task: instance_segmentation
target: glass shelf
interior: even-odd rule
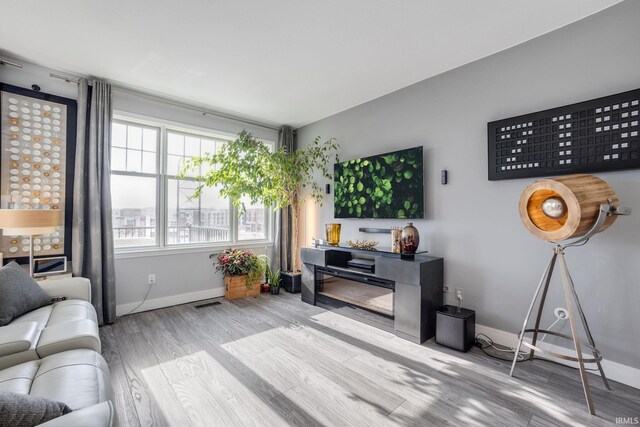
[[[425,250],[419,250],[415,253],[410,254],[408,253],[396,253],[392,252],[390,247],[378,247],[374,250],[361,249],[352,247],[341,243],[340,245],[336,246],[325,244],[321,244],[317,246],[318,248],[339,250],[343,251],[347,251],[355,253],[366,254],[374,256],[382,256],[407,260],[414,260],[416,255],[425,254],[429,252]]]

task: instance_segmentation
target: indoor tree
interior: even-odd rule
[[[321,204],[323,196],[323,188],[314,181],[314,175],[319,172],[325,179],[333,179],[329,166],[339,161],[337,152],[340,146],[333,137],[323,142],[319,136],[304,148],[289,152],[283,147],[273,151],[268,145],[256,138],[250,133],[243,130],[234,140],[226,142],[217,153],[206,153],[200,157],[191,158],[181,170],[181,177],[191,171],[198,171],[203,164],[210,167],[205,173],[196,177],[201,184],[196,188],[193,197],[198,197],[204,188],[215,186],[219,189],[220,195],[231,199],[241,215],[246,209],[243,198],[250,200],[251,204],[261,203],[266,206],[273,206],[273,210],[291,208],[291,233],[292,239],[291,262],[292,273],[300,273],[300,255],[299,224],[300,208],[306,199],[310,198]]]

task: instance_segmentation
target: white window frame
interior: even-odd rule
[[[235,134],[215,130],[121,111],[113,111],[113,121],[142,126],[155,128],[159,130],[157,153],[156,188],[156,245],[115,248],[116,258],[131,258],[148,256],[156,254],[169,254],[203,252],[209,252],[230,247],[255,248],[264,248],[273,246],[273,242],[275,226],[275,216],[272,207],[265,207],[265,239],[239,240],[238,235],[239,221],[238,210],[229,199],[230,225],[230,240],[222,242],[184,243],[167,244],[168,218],[168,187],[169,179],[175,179],[176,175],[169,175],[167,168],[168,132],[172,131],[178,133],[220,140],[230,141],[236,138]],[[114,171],[113,175],[128,176],[154,176],[147,173]],[[261,140],[263,142],[275,149],[275,141]]]

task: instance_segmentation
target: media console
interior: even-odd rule
[[[436,312],[443,304],[443,259],[425,255],[417,255],[412,259],[405,259],[385,252],[365,251],[352,248],[322,246],[322,247],[301,247],[302,275],[302,286],[301,295],[302,301],[313,305],[317,305],[319,295],[324,288],[327,275],[337,280],[332,287],[338,291],[345,281],[352,281],[358,285],[363,292],[369,294],[372,301],[371,310],[393,319],[393,331],[397,336],[419,344],[435,335]],[[374,273],[348,266],[350,260],[365,257],[374,261]],[[387,301],[393,306],[387,309],[382,306],[376,309],[376,303],[383,304]],[[342,293],[347,296],[341,300],[348,302],[353,291]]]

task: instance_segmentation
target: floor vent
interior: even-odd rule
[[[216,305],[220,305],[222,303],[218,301],[213,301],[215,302],[206,303],[194,306],[195,309],[199,309],[207,307]]]

